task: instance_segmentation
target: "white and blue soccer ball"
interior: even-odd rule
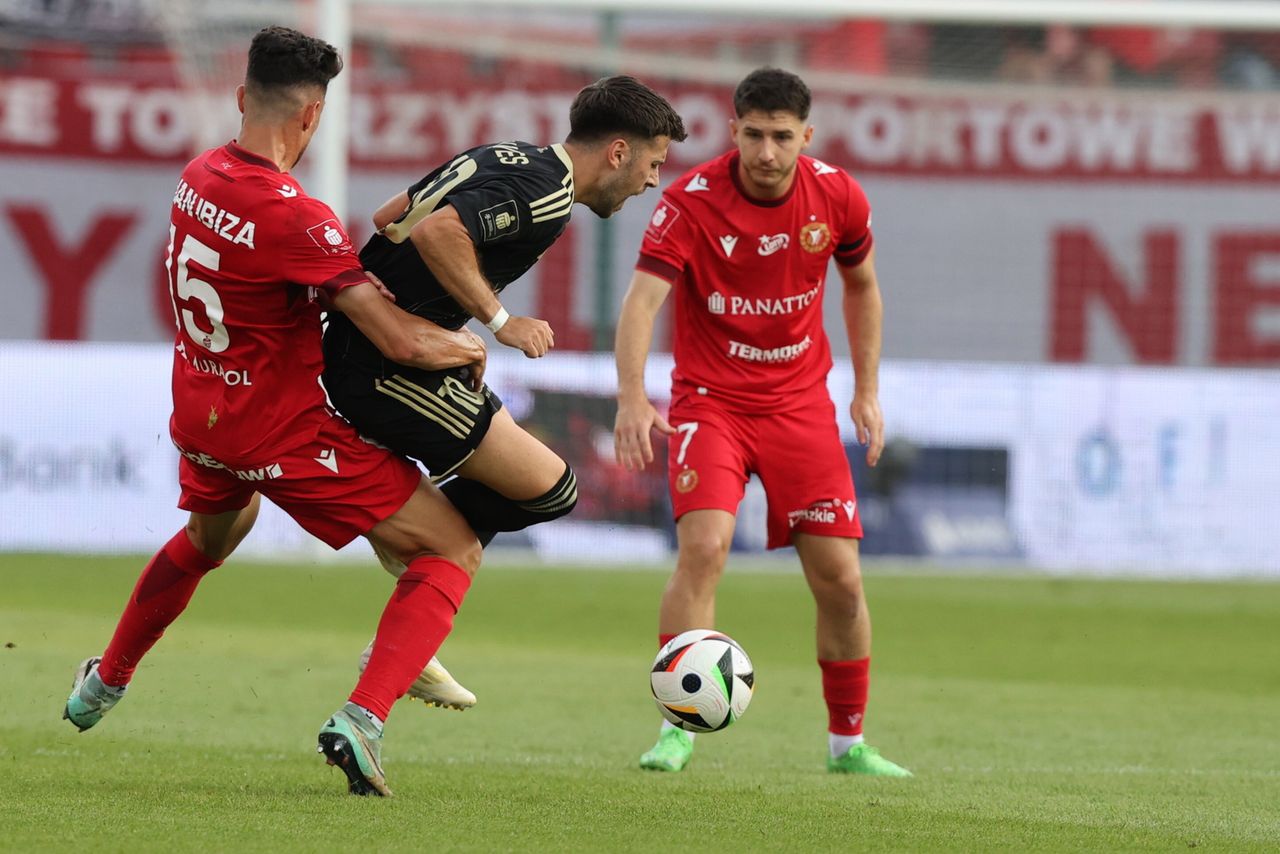
[[[694,629],[678,635],[662,647],[652,667],[650,678],[653,696],[663,716],[674,725],[691,732],[712,732],[722,730],[741,717],[750,702],[754,688],[754,671],[750,659],[738,643],[723,633],[706,629]]]

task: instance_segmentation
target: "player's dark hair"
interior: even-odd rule
[[[326,42],[286,27],[270,26],[259,31],[253,38],[249,51],[245,86],[259,94],[266,94],[298,86],[315,87],[325,90],[329,81],[338,75],[343,67],[343,61],[336,48]]]
[[[808,119],[811,103],[811,92],[801,78],[790,72],[778,68],[762,67],[751,72],[738,85],[734,94],[734,106],[736,115],[740,118],[750,111],[769,113],[778,112],[790,112],[803,121]]]
[[[682,119],[666,99],[631,76],[621,75],[603,78],[584,88],[577,94],[570,108],[570,132],[567,138],[570,142],[595,143],[611,137],[621,136],[631,139],[652,139],[659,136],[665,136],[676,142],[683,141],[687,135]]]

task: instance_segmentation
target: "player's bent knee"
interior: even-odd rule
[[[564,473],[548,491],[530,500],[516,502],[518,507],[529,515],[529,524],[538,524],[562,517],[570,513],[576,506],[578,499],[576,477],[571,467],[565,462]]]

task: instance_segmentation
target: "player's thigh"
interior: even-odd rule
[[[217,514],[191,513],[186,528],[190,541],[197,551],[214,560],[221,561],[230,556],[248,534],[257,518],[260,506],[260,496],[255,492],[246,507]]]
[[[744,493],[753,454],[751,431],[743,419],[708,403],[696,401],[673,403],[667,419],[677,432],[668,438],[668,483],[675,517],[678,521],[687,513],[697,510],[719,510],[735,514]]]
[[[761,449],[758,471],[768,499],[768,548],[777,548],[791,543],[793,533],[805,533],[833,537],[860,538],[862,534],[851,470],[835,417],[835,411],[829,397],[823,394],[805,407],[759,417],[759,441]]]
[[[407,501],[394,513],[371,528],[366,535],[378,553],[393,556],[405,564],[417,557],[435,555],[449,559],[473,575],[478,568],[481,555],[481,547],[474,533],[463,517],[438,488],[424,477]]]
[[[554,487],[564,473],[567,464],[556,453],[517,424],[505,408],[493,414],[488,430],[476,449],[456,470],[460,476],[484,484],[504,496],[516,501],[523,501],[543,496]]]
[[[386,376],[374,375],[346,362],[332,364],[325,372],[325,387],[338,410],[361,434],[404,456],[420,461],[437,480],[455,473],[476,450],[487,435],[494,414],[502,409],[502,402],[487,386],[477,392],[467,386],[464,369],[429,372],[405,368]]]
[[[350,424],[331,415],[319,428],[313,440],[282,454],[255,470],[260,478],[254,482],[256,489],[287,513],[306,530],[335,549],[342,547],[400,510],[415,492],[422,477],[416,466],[386,449],[361,438]]]

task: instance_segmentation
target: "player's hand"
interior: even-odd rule
[[[884,420],[878,400],[874,395],[856,394],[850,406],[850,413],[856,432],[856,437],[860,443],[867,446],[866,458],[868,465],[874,467],[877,463],[884,449]]]
[[[517,316],[511,316],[494,336],[501,344],[521,350],[528,358],[538,358],[546,354],[554,345],[554,332],[548,323],[537,318]]]
[[[396,298],[393,292],[390,291],[380,278],[370,271],[366,270],[364,272],[366,277],[374,286],[382,297],[392,303],[396,303]]]
[[[466,366],[468,373],[468,385],[472,391],[479,392],[483,386],[483,379],[487,362],[487,350],[482,338],[470,330],[464,327],[458,331],[470,345],[477,350],[479,354],[478,359]]]
[[[628,471],[640,471],[654,459],[650,433],[653,428],[666,435],[675,434],[675,430],[645,397],[632,400],[620,400],[616,417],[614,435],[616,461]]]

